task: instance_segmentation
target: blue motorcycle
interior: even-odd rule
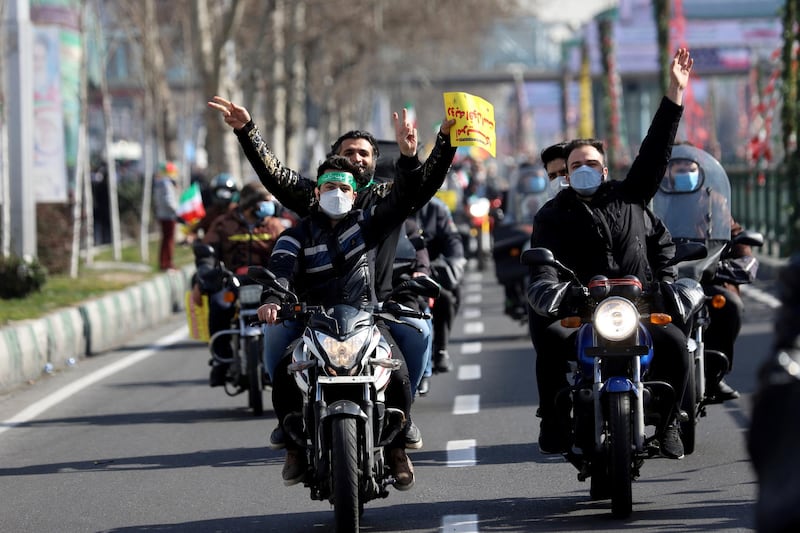
[[[524,265],[551,266],[573,283],[582,293],[583,304],[579,315],[562,319],[562,326],[577,328],[577,360],[573,374],[573,384],[559,393],[556,398],[556,404],[571,401],[574,445],[564,457],[577,468],[580,482],[590,478],[590,497],[594,500],[611,499],[612,515],[621,519],[632,513],[632,481],[638,478],[644,460],[659,453],[658,440],[676,403],[676,392],[669,383],[646,379],[654,355],[653,340],[643,323],[668,324],[672,319],[671,315],[648,311],[653,297],[634,275],[618,279],[596,276],[584,287],[573,272],[555,259],[551,251],[544,248],[534,248],[523,252],[521,259]],[[702,244],[685,246],[668,265],[704,256],[706,251]],[[655,426],[655,430],[648,430],[648,426]]]

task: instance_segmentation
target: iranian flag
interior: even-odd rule
[[[202,200],[199,184],[195,182],[181,194],[177,211],[178,216],[184,220],[187,224],[192,224],[198,221],[204,217],[206,213]]]

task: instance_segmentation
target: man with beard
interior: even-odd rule
[[[216,95],[207,105],[221,112],[226,123],[233,128],[245,154],[262,182],[282,204],[302,217],[309,215],[311,206],[317,203],[315,196],[316,181],[302,176],[295,171],[285,167],[269,147],[246,109]],[[346,156],[359,170],[355,178],[358,193],[354,207],[368,211],[385,200],[394,182],[374,183],[373,178],[379,152],[376,139],[366,131],[354,130],[344,134],[332,145],[330,155]],[[369,264],[372,271],[377,299],[382,301],[391,293],[394,257],[402,226],[401,224],[369,254]],[[440,184],[433,180],[427,180],[439,159],[446,158],[451,162],[456,150],[450,145],[448,132],[454,121],[447,121],[440,130],[432,154],[423,166],[418,160],[415,172],[423,172],[418,198],[425,199],[431,197]],[[414,326],[416,330],[404,324],[390,324],[390,329],[406,359],[425,356],[424,351],[415,349],[420,335],[417,330],[430,334],[430,326],[423,320],[404,318],[402,320]],[[417,158],[417,132],[408,119],[407,110],[403,110],[402,122],[397,113],[393,113],[397,141],[402,156]],[[406,430],[406,446],[413,449],[422,448],[422,436],[410,418]],[[282,448],[284,440],[280,426],[269,437],[272,448]],[[267,341],[272,347],[285,346],[292,340],[274,338]],[[271,376],[275,369],[266,364]],[[426,202],[422,200],[415,208],[419,209]]]

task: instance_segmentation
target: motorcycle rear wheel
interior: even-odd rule
[[[609,473],[612,514],[615,518],[627,518],[632,513],[632,424],[631,401],[629,393],[612,393],[608,394],[609,437],[608,450],[610,458],[609,465]]]
[[[263,337],[256,338],[247,338],[245,347],[247,358],[248,380],[248,399],[249,405],[253,412],[254,416],[261,416],[264,410],[263,405],[264,371],[264,366],[262,358]]]
[[[359,517],[364,508],[359,501],[358,463],[358,437],[356,420],[352,418],[334,418],[331,423],[332,458],[331,456],[332,468],[333,502],[336,528],[336,532],[359,532]]]

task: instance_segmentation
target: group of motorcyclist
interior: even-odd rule
[[[379,325],[403,368],[393,373],[386,397],[387,405],[401,409],[408,420],[404,431],[386,449],[386,459],[401,491],[414,485],[414,469],[404,450],[422,447],[422,434],[410,417],[414,396],[428,393],[432,373],[450,371],[452,364],[448,349],[449,330],[460,305],[460,285],[466,264],[463,247],[448,208],[433,195],[442,184],[456,152],[448,137],[453,121],[444,120],[430,156],[422,163],[417,156],[417,132],[405,112],[393,115],[400,154],[394,180],[375,180],[378,145],[372,134],[357,130],[345,133],[334,144],[312,180],[284,166],[270,148],[245,108],[216,95],[208,104],[232,128],[259,179],[238,190],[230,176],[222,175],[212,182],[213,221],[204,221],[202,244],[213,246],[213,254],[198,253],[193,297],[199,304],[201,292],[212,296],[219,288],[217,272],[221,263],[235,272],[252,265],[268,266],[280,281],[310,303],[327,305],[340,301],[355,305],[384,300],[402,277],[432,275],[442,288],[432,307],[432,320],[401,318],[405,324],[389,322]],[[658,288],[668,311],[675,271],[661,266],[674,255],[675,245],[663,221],[648,207],[667,171],[693,62],[687,49],[679,49],[672,60],[669,88],[625,180],[610,180],[602,142],[582,138],[552,146],[541,152],[549,199],[535,215],[531,246],[547,248],[584,283],[596,274],[618,277],[635,274],[644,284]],[[536,353],[536,373],[540,402],[540,452],[561,453],[570,447],[570,405],[554,401],[574,356],[574,331],[561,326],[558,319],[576,305],[569,282],[562,281],[551,267],[532,267],[528,286],[529,330]],[[300,409],[301,398],[287,371],[287,349],[300,335],[299,324],[275,324],[282,302],[267,296],[257,315],[267,324],[265,368],[272,381],[272,402],[279,422],[270,436],[270,447],[287,451],[282,477],[286,485],[299,483],[306,469],[305,457],[283,433],[282,416]],[[657,350],[651,373],[683,392],[691,363],[685,333],[674,324],[648,327]],[[714,317],[706,340],[731,356],[741,316],[741,301],[736,295],[735,280],[724,280],[733,286],[716,285],[708,290],[726,291],[729,304]],[[662,455],[680,459],[684,454],[677,423],[681,407],[677,401],[659,441]],[[210,332],[230,324],[231,308],[211,298]],[[224,384],[227,368],[216,363],[211,370],[210,386]],[[739,396],[723,380],[713,393],[722,401]],[[420,299],[397,302],[419,310],[429,309],[430,301]],[[275,217],[277,209],[285,209],[297,215],[292,221]]]

